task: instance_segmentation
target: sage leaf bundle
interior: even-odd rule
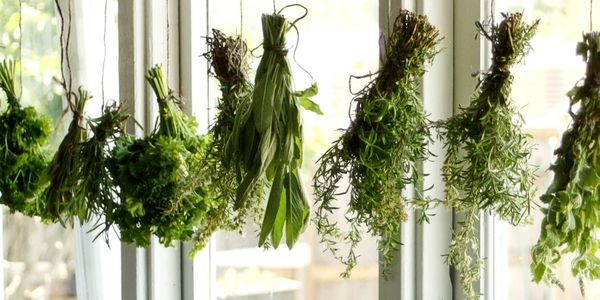
[[[228,36],[216,29],[212,29],[212,37],[207,37],[208,52],[204,54],[210,65],[212,73],[218,81],[220,86],[221,96],[218,101],[216,117],[208,132],[212,139],[207,151],[205,161],[203,165],[203,172],[212,176],[213,192],[215,196],[220,198],[218,206],[210,211],[206,217],[199,224],[193,239],[194,252],[201,250],[216,230],[220,229],[241,231],[248,218],[253,219],[262,216],[260,206],[262,204],[263,188],[261,184],[257,184],[242,207],[235,210],[234,205],[236,197],[236,191],[246,170],[240,169],[239,158],[235,155],[227,155],[225,149],[234,127],[235,119],[248,108],[251,102],[253,88],[248,78],[248,69],[249,49],[240,36]]]
[[[355,248],[362,239],[362,226],[366,227],[368,233],[379,238],[378,249],[382,255],[381,266],[386,277],[395,251],[399,245],[398,238],[401,224],[407,219],[407,206],[413,203],[412,199],[407,199],[403,194],[407,186],[413,184],[419,186],[423,183],[415,164],[425,160],[428,154],[427,145],[430,139],[427,117],[417,91],[419,77],[424,74],[426,64],[432,61],[438,51],[436,47],[441,40],[438,30],[428,22],[427,17],[405,10],[401,10],[388,34],[381,66],[376,78],[355,96],[356,108],[350,126],[319,159],[320,164],[313,179],[316,208],[315,222],[322,242],[336,258],[347,266],[342,276],[347,278],[356,264]],[[333,203],[338,197],[350,193],[350,202],[345,217],[350,226],[349,232],[342,232],[332,215],[338,207]],[[347,255],[339,254],[339,242],[347,243],[350,249]],[[417,192],[413,202],[425,202],[421,193]],[[341,182],[347,178],[349,186],[347,190]]]
[[[148,247],[153,234],[157,236],[160,243],[169,246],[175,240],[186,241],[191,239],[196,225],[215,204],[210,189],[210,178],[199,172],[209,139],[196,134],[196,120],[185,115],[178,106],[180,101],[168,87],[161,66],[155,66],[149,70],[146,77],[156,96],[159,109],[159,121],[151,134],[144,138],[136,139],[125,137],[117,139],[111,154],[110,171],[119,188],[120,204],[112,215],[120,233],[122,241],[141,247]]]
[[[532,249],[532,260],[531,269],[535,283],[542,281],[564,287],[555,273],[555,267],[564,254],[571,253],[575,255],[571,264],[572,275],[580,279],[581,289],[583,294],[583,279],[600,279],[600,258],[597,253],[600,246],[600,241],[594,237],[600,227],[600,32],[591,32],[583,35],[583,40],[577,46],[577,54],[582,56],[587,65],[585,77],[581,85],[576,85],[568,94],[570,101],[569,110],[572,120],[569,128],[563,133],[560,146],[555,152],[557,159],[550,168],[554,174],[553,181],[541,199],[544,206],[542,210],[544,217],[539,238],[536,245]],[[574,107],[577,111],[573,112]]]
[[[465,294],[465,299],[480,299],[473,287],[479,276],[481,261],[478,256],[478,233],[475,226],[481,212],[495,213],[502,219],[516,225],[520,223],[529,212],[530,204],[534,194],[534,168],[529,164],[532,148],[529,135],[522,132],[522,117],[514,107],[510,97],[512,78],[510,68],[521,61],[529,50],[529,41],[536,29],[538,22],[528,24],[523,21],[520,13],[503,14],[503,20],[498,24],[485,25],[481,23],[476,23],[481,35],[491,42],[492,52],[492,62],[488,71],[482,74],[478,86],[479,90],[468,107],[460,108],[458,114],[438,124],[446,152],[442,173],[446,186],[445,204],[458,212],[464,213],[465,220],[459,223],[455,229],[446,259],[459,272],[460,284]]]
[[[80,87],[77,94],[70,92],[67,93],[67,100],[71,111],[73,115],[67,133],[61,142],[52,160],[45,171],[40,181],[48,185],[43,196],[44,206],[41,215],[42,219],[54,222],[59,222],[64,225],[67,223],[73,224],[75,218],[79,219],[80,225],[91,219],[92,212],[84,196],[81,192],[82,177],[79,177],[81,165],[84,158],[81,157],[81,146],[87,139],[88,134],[85,127],[84,112],[85,105],[91,97],[86,90]]]
[[[290,67],[286,57],[285,38],[290,23],[280,14],[262,15],[263,41],[264,52],[256,73],[252,102],[246,111],[236,117],[232,134],[226,149],[227,154],[235,155],[239,160],[238,165],[245,173],[236,193],[235,209],[244,207],[258,184],[264,181],[270,183],[269,197],[260,231],[259,245],[264,245],[270,235],[270,244],[277,248],[285,233],[286,244],[291,249],[306,226],[309,214],[309,206],[301,179],[300,169],[303,156],[302,122],[300,112],[301,103],[298,99],[316,93],[316,86],[304,92],[294,92]]]
[[[44,187],[39,184],[39,180],[49,162],[48,146],[52,128],[51,120],[47,117],[38,114],[34,107],[22,107],[15,88],[15,63],[10,60],[4,60],[0,65],[0,87],[5,92],[7,101],[7,108],[0,116],[0,175],[0,203],[5,205],[13,212],[17,211],[29,216],[38,215],[38,206],[37,199]]]

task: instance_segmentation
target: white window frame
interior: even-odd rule
[[[199,105],[201,109],[208,108],[211,100],[207,74],[208,66],[200,54],[207,50],[202,38],[208,34],[210,0],[119,0],[119,68],[121,99],[127,99],[130,111],[145,128],[151,128],[156,114],[151,92],[143,79],[146,69],[156,63],[167,64],[166,57],[169,52],[169,82],[172,87],[177,87],[187,101],[186,112],[199,111],[194,105]],[[490,0],[379,0],[380,29],[385,32],[389,19],[393,19],[400,8],[406,8],[427,15],[431,23],[437,27],[443,37],[443,50],[438,54],[422,80],[422,99],[432,121],[449,117],[470,100],[477,82],[470,74],[487,66],[486,55],[489,46],[480,39],[475,40],[475,21],[483,19],[489,14]],[[432,211],[435,215],[428,224],[417,224],[413,215],[402,228],[401,239],[403,245],[392,268],[391,281],[379,280],[379,299],[424,299],[462,299],[456,279],[453,287],[451,277],[456,277],[442,259],[450,243],[452,228],[459,217],[441,205]],[[122,300],[136,300],[183,299],[188,300],[215,299],[215,267],[210,257],[215,251],[214,243],[210,243],[192,262],[186,257],[190,246],[178,244],[171,248],[164,248],[154,240],[148,249],[138,249],[126,244],[122,244]],[[485,300],[497,299],[494,290],[494,229],[495,219],[483,214],[480,223],[481,258],[486,258],[480,288]],[[435,186],[426,193],[433,198],[442,198],[445,193],[440,171],[444,156],[441,144],[436,140],[431,149],[438,156],[422,165],[423,172],[428,174],[424,186]],[[208,115],[199,116],[199,123],[204,126],[208,124]],[[131,125],[130,132],[142,135],[140,130]],[[167,43],[167,26],[169,38]]]

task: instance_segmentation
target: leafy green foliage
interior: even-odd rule
[[[48,145],[52,127],[51,120],[45,116],[39,115],[33,107],[22,107],[15,89],[15,64],[9,60],[4,60],[0,65],[0,86],[7,96],[7,108],[0,116],[0,141],[2,141],[0,148],[0,203],[7,205],[12,212],[17,211],[30,216],[38,214],[38,207],[37,200],[43,186],[39,185],[39,179],[49,161]]]
[[[538,22],[531,24],[524,24],[521,13],[505,14],[500,24],[485,25],[476,23],[481,34],[492,43],[492,64],[489,70],[481,75],[478,93],[467,108],[460,108],[459,113],[449,119],[439,123],[440,134],[447,150],[442,172],[446,187],[445,205],[465,214],[465,219],[455,229],[447,258],[447,262],[456,268],[459,273],[461,286],[464,290],[466,299],[479,299],[473,288],[473,283],[478,280],[481,262],[478,256],[478,234],[475,226],[481,211],[497,214],[502,219],[518,225],[529,212],[531,200],[535,191],[533,168],[528,164],[532,148],[529,135],[522,132],[522,118],[510,101],[510,88],[513,77],[510,72],[512,65],[520,62],[529,49],[529,41],[536,29]]]
[[[553,181],[541,199],[545,206],[542,210],[544,217],[538,242],[533,248],[531,269],[535,283],[542,281],[563,287],[555,272],[555,266],[565,253],[572,253],[576,255],[571,264],[572,274],[581,279],[600,279],[600,259],[597,253],[600,243],[594,236],[600,227],[600,66],[600,32],[591,32],[584,35],[577,47],[577,52],[587,63],[586,76],[582,85],[575,86],[568,94],[570,101],[569,111],[573,120],[568,130],[563,134],[560,147],[554,152],[557,156],[555,163],[549,168],[554,172]],[[579,109],[575,113],[571,110],[578,105]]]
[[[386,39],[385,56],[376,79],[371,82],[353,98],[356,102],[355,117],[348,129],[319,160],[320,164],[313,180],[317,207],[315,222],[323,243],[335,257],[347,266],[343,276],[348,277],[356,262],[355,248],[362,239],[361,226],[365,225],[369,233],[379,237],[378,248],[382,255],[381,267],[386,277],[395,251],[399,245],[398,239],[401,223],[407,219],[407,205],[414,203],[426,204],[424,197],[418,191],[413,201],[402,195],[408,185],[422,186],[422,179],[415,165],[425,160],[428,154],[426,147],[430,137],[427,119],[423,106],[417,94],[418,79],[425,71],[425,64],[431,61],[437,52],[436,47],[440,40],[438,30],[429,23],[426,17],[402,9]],[[337,208],[333,202],[339,196],[350,192],[350,205],[345,217],[350,224],[350,231],[343,233],[330,218]],[[341,255],[337,246],[342,241],[350,245],[348,256]],[[340,183],[346,176],[349,181],[350,189],[339,192]]]
[[[118,138],[111,153],[110,171],[119,188],[120,204],[110,216],[112,220],[106,221],[116,223],[119,227],[122,241],[144,247],[149,246],[152,233],[156,235],[161,243],[168,246],[175,240],[186,241],[191,239],[196,224],[216,205],[212,192],[208,189],[211,179],[200,172],[209,138],[196,135],[196,124],[195,119],[187,117],[178,106],[179,101],[168,88],[161,66],[150,69],[146,78],[156,95],[159,106],[159,121],[157,126],[149,136],[141,139],[132,139],[129,135]]]
[[[91,98],[86,90],[79,88],[78,94],[70,92],[67,93],[70,109],[73,113],[73,117],[66,134],[52,160],[46,169],[41,179],[41,182],[48,185],[45,191],[43,207],[41,210],[41,218],[47,221],[58,222],[64,225],[68,223],[72,224],[76,216],[81,224],[89,220],[92,214],[84,195],[79,192],[83,179],[79,177],[81,164],[84,158],[81,157],[81,144],[87,140],[87,133],[84,122],[84,108],[87,101]]]
[[[218,102],[216,119],[208,131],[212,139],[207,151],[207,156],[203,165],[203,173],[212,175],[213,191],[215,195],[220,198],[218,206],[210,211],[198,227],[194,236],[194,252],[202,249],[214,231],[221,229],[241,231],[247,219],[255,220],[262,215],[261,207],[263,195],[263,184],[257,184],[242,207],[234,209],[237,189],[245,172],[237,156],[230,153],[227,161],[225,148],[233,130],[236,117],[248,108],[252,100],[253,87],[249,82],[247,73],[248,67],[249,49],[240,36],[227,36],[219,30],[213,29],[213,36],[206,39],[210,50],[203,55],[209,61],[213,74],[219,82],[222,95]]]
[[[283,238],[285,226],[285,237],[287,246],[291,249],[305,228],[308,220],[309,208],[300,174],[303,152],[302,127],[299,98],[293,90],[291,70],[286,57],[285,37],[290,24],[281,14],[262,15],[264,53],[257,70],[251,105],[243,112],[236,116],[232,133],[225,151],[230,156],[226,157],[226,163],[231,162],[238,165],[245,173],[236,193],[235,209],[245,206],[248,198],[264,179],[271,184],[268,201],[259,237],[259,245],[264,245],[270,235],[270,243],[276,248]],[[233,161],[232,157],[237,157],[237,161]]]

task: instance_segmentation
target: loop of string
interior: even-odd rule
[[[22,0],[19,0],[19,21],[18,25],[19,31],[19,81],[19,94],[18,96],[19,100],[22,96],[23,90],[23,38],[22,19],[23,15],[22,6]]]
[[[107,12],[108,0],[104,0],[104,17],[103,38],[103,57],[101,75],[101,85],[102,105],[102,109],[106,108],[105,107],[105,72],[106,64],[107,48],[107,44],[106,40],[107,36]]]
[[[276,0],[271,1],[274,3],[272,3],[273,5],[273,12],[275,13],[277,11],[276,8]]]
[[[55,0],[55,2],[61,23],[60,42],[60,51],[61,73],[62,80],[61,84],[63,88],[67,94],[67,99],[71,102],[70,98],[72,93],[72,74],[69,53],[69,48],[71,32],[71,19],[72,13],[71,6],[71,2],[72,1],[68,0],[68,14],[69,20],[67,26],[67,31],[66,42],[65,39],[65,20],[62,8],[60,4],[60,0]],[[68,85],[67,80],[63,66],[66,62],[66,68],[68,72]]]

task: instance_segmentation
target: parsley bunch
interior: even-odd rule
[[[6,205],[12,212],[17,211],[30,216],[39,214],[37,199],[43,187],[38,181],[49,161],[48,145],[52,127],[51,120],[47,117],[38,114],[33,107],[22,107],[15,88],[15,65],[13,61],[5,60],[0,64],[0,88],[5,92],[7,99],[7,108],[0,116],[0,175],[0,203]]]

